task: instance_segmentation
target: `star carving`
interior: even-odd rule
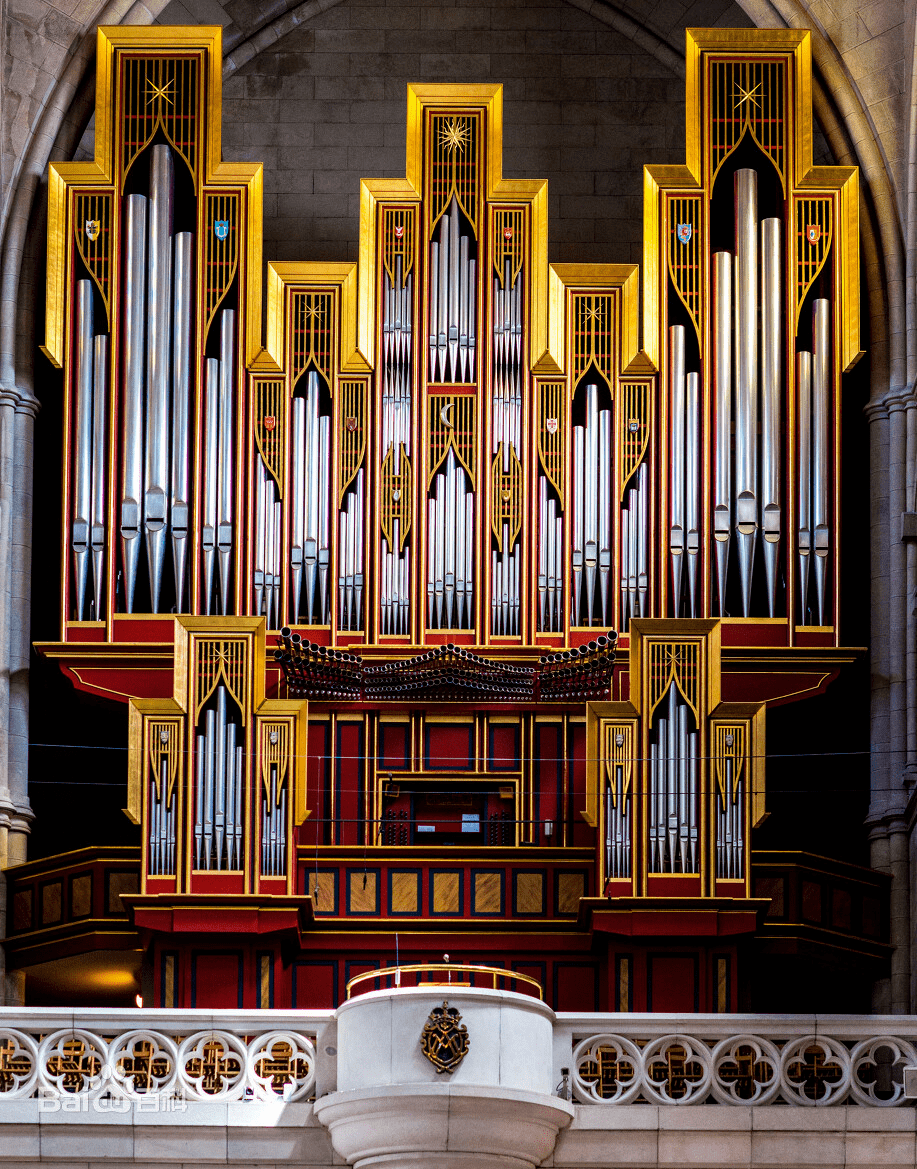
[[[173,104],[172,98],[168,92],[174,83],[174,79],[169,79],[160,86],[158,86],[151,80],[146,91],[147,99],[147,106],[158,100],[160,103],[163,101]]]
[[[759,93],[762,88],[762,81],[752,89],[744,89],[741,85],[737,85],[736,100],[734,111],[738,112],[745,103],[748,103],[750,109],[752,105],[756,108],[760,110]]]
[[[462,153],[470,137],[470,131],[468,126],[463,120],[456,118],[450,118],[441,128],[439,136],[440,146],[448,153]]]

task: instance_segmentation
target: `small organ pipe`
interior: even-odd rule
[[[769,217],[761,222],[761,499],[760,519],[767,586],[769,617],[775,615],[779,542],[781,534],[781,449],[782,445],[780,396],[782,365],[782,259],[781,220]]]
[[[265,568],[267,556],[267,505],[266,474],[262,459],[259,456],[256,460],[255,483],[255,514],[256,518],[254,555],[253,560],[253,586],[256,614],[260,614],[266,601],[265,586]]]
[[[637,534],[637,615],[641,617],[648,614],[648,561],[647,556],[648,540],[649,506],[648,465],[642,462],[638,470],[638,511]]]
[[[800,584],[800,601],[803,624],[807,624],[807,607],[809,575],[812,549],[811,528],[811,428],[812,354],[800,351],[797,355],[797,391],[798,467],[797,538]]]
[[[143,477],[143,406],[146,334],[146,276],[147,198],[134,194],[127,197],[125,276],[124,382],[120,529],[124,583],[124,601],[126,612],[132,613],[139,560]]]
[[[719,610],[721,616],[725,614],[725,600],[732,521],[731,473],[732,421],[732,254],[718,251],[714,256],[714,377],[716,420],[715,441],[714,507],[713,512],[714,544],[716,557]]]
[[[812,526],[816,593],[819,625],[825,624],[827,569],[830,540],[829,515],[829,469],[828,454],[829,432],[830,305],[828,300],[820,298],[813,301],[812,408]]]
[[[97,620],[102,617],[103,577],[106,531],[107,436],[108,404],[108,336],[101,334],[94,337],[93,348],[92,492],[90,541],[93,575],[93,617]]]
[[[193,235],[182,231],[174,236],[174,295],[173,318],[171,490],[169,502],[177,612],[183,612],[190,519],[189,439],[191,396],[191,320]]]
[[[75,423],[76,436],[75,451],[72,534],[71,541],[73,553],[77,620],[83,620],[89,574],[92,497],[93,378],[93,313],[92,286],[90,280],[80,280],[77,286],[76,338],[77,360]]]
[[[168,477],[169,447],[167,438],[170,414],[170,378],[169,363],[171,332],[171,272],[173,177],[171,150],[165,144],[152,147],[150,166],[150,183],[147,306],[146,433],[144,482],[144,525],[150,581],[152,612],[158,612],[168,524]]]
[[[573,426],[574,450],[574,526],[572,556],[573,596],[573,625],[580,625],[580,609],[581,585],[584,557],[584,532],[583,499],[585,484],[584,474],[585,468],[585,435],[583,426]]]
[[[757,176],[754,170],[740,169],[735,174],[735,316],[736,492],[736,527],[742,595],[743,616],[749,616],[754,555],[757,535],[758,464],[757,457],[758,410],[758,336],[757,331],[758,277],[757,230]]]

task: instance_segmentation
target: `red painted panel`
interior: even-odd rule
[[[596,969],[593,965],[571,964],[556,962],[554,972],[554,1010],[559,1011],[578,1011],[585,1012],[598,1010]]]
[[[242,953],[236,952],[192,953],[192,974],[191,1007],[199,1009],[242,1008]]]
[[[362,843],[364,830],[362,800],[364,758],[363,723],[337,721],[337,755],[335,780],[338,829],[338,844],[353,844]]]
[[[292,1007],[309,1010],[314,1009],[334,1008],[338,1005],[337,990],[337,961],[304,961],[294,963],[292,981]]]
[[[330,735],[330,723],[323,721],[310,721],[308,729],[307,764],[307,801],[312,814],[299,831],[302,843],[314,846],[325,842],[327,838],[327,827],[324,823],[326,815],[326,795],[330,797],[330,761],[328,757],[328,746]]]
[[[380,769],[402,770],[408,768],[410,763],[410,744],[409,740],[410,726],[406,722],[397,724],[382,724],[380,728],[380,746],[379,765]]]
[[[493,770],[515,770],[519,768],[518,751],[518,746],[520,730],[519,726],[497,724],[489,727],[489,768]]]
[[[699,1009],[699,961],[697,955],[689,954],[649,954],[648,959],[648,1008],[655,1012],[693,1013]]]

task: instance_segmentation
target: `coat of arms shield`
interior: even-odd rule
[[[98,238],[100,231],[100,220],[93,220],[87,219],[85,222],[85,232],[86,236],[89,241],[94,241]]]
[[[819,225],[811,224],[806,227],[806,239],[811,244],[816,244],[820,238],[821,232],[821,226]]]
[[[423,1053],[430,1062],[436,1067],[437,1073],[450,1073],[458,1067],[469,1050],[469,1038],[467,1028],[461,1021],[462,1017],[458,1009],[449,1006],[448,1001],[444,1001],[442,1007],[435,1007],[431,1012],[423,1028],[420,1040]]]
[[[216,220],[214,223],[214,232],[218,240],[222,241],[227,238],[229,231],[229,220]]]
[[[693,231],[692,223],[679,223],[676,228],[676,235],[679,242],[686,245],[691,239]]]

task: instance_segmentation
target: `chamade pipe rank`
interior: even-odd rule
[[[151,612],[159,612],[168,538],[171,531],[176,611],[185,610],[190,524],[190,450],[192,279],[193,236],[187,232],[173,233],[174,177],[172,151],[167,145],[151,147],[148,195],[130,194],[127,199],[125,222],[125,307],[120,528],[125,610],[134,612],[142,534],[148,570]]]

